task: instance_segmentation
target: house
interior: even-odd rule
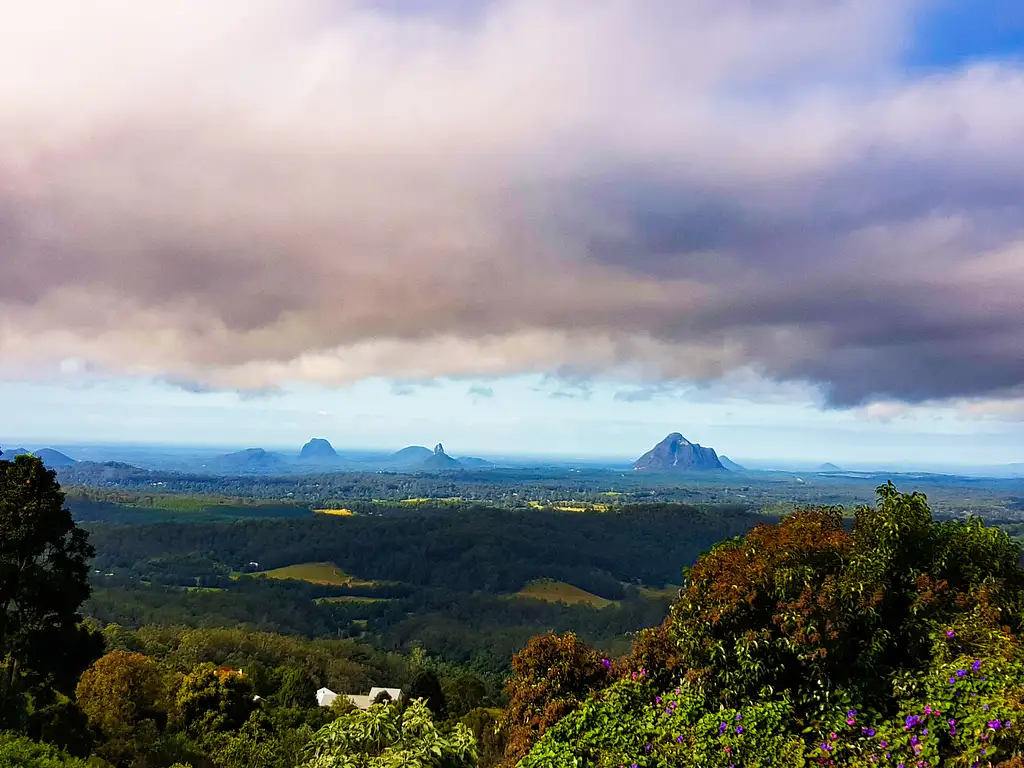
[[[391,701],[399,701],[403,696],[402,690],[398,688],[393,688],[371,687],[368,697],[372,703],[381,692],[387,693]]]
[[[330,707],[338,697],[338,694],[325,687],[323,687],[316,691],[316,697],[318,705],[322,707]]]
[[[401,689],[397,688],[372,687],[368,695],[361,695],[343,694],[354,706],[361,710],[365,710],[372,706],[377,697],[382,693],[386,693],[392,701],[399,701],[404,695]],[[323,686],[315,693],[319,707],[331,707],[340,695]]]

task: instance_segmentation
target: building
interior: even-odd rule
[[[377,697],[382,693],[386,693],[392,701],[397,701],[403,698],[404,694],[400,688],[372,687],[368,695],[338,694],[323,686],[316,693],[316,697],[319,707],[331,707],[340,695],[348,699],[354,706],[361,710],[365,710],[372,706]]]

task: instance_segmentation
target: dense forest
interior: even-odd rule
[[[416,510],[399,517],[317,515],[211,523],[168,523],[134,526],[87,523],[95,549],[93,594],[85,609],[101,621],[137,626],[156,623],[198,626],[235,626],[312,636],[356,636],[388,649],[408,651],[419,645],[444,659],[473,665],[482,672],[497,674],[507,671],[512,652],[540,631],[575,629],[591,642],[613,650],[627,641],[626,634],[665,617],[671,587],[664,593],[649,589],[681,583],[683,569],[717,541],[745,533],[764,519],[740,507],[699,508],[681,505],[628,506],[602,514],[571,514],[535,509],[511,511],[482,507],[459,509],[418,505]],[[511,598],[532,581],[543,579],[569,584],[617,605],[606,609]],[[332,563],[358,581],[333,585],[263,578],[257,573],[300,563]]]
[[[424,504],[400,514],[315,515],[309,512],[137,524],[95,513],[90,522],[76,522],[53,473],[31,456],[0,465],[0,764],[33,768],[242,768],[585,766],[604,768],[862,766],[1024,766],[1024,648],[1024,577],[1020,548],[1006,532],[976,519],[934,519],[927,497],[883,483],[873,504],[806,506],[778,518],[740,507],[623,504],[597,513]],[[362,710],[344,695],[321,707],[315,693],[321,686],[343,694],[363,694],[372,687],[401,689],[397,701],[384,692]],[[571,604],[582,594],[597,602],[570,605],[540,599],[553,593]],[[114,517],[131,505],[106,499]]]

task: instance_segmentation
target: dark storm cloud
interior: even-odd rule
[[[132,3],[104,0],[87,11],[62,0],[21,4],[0,38],[0,367],[21,370],[74,356],[106,371],[255,391],[298,380],[337,385],[376,375],[407,381],[529,372],[633,377],[641,388],[684,380],[710,386],[743,369],[772,380],[819,384],[833,403],[1003,396],[1024,383],[1024,71],[1009,62],[917,76],[898,70],[913,0],[771,1],[759,4],[652,0],[641,15],[625,0],[421,5],[241,0]]]

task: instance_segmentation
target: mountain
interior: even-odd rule
[[[817,470],[819,472],[837,472],[842,471],[841,468],[830,462],[826,462],[819,466]]]
[[[396,452],[389,457],[388,463],[401,466],[410,466],[420,464],[434,455],[434,452],[423,446],[409,446]]]
[[[723,455],[718,457],[724,468],[731,471],[746,471],[746,468],[730,459],[729,457]]]
[[[63,468],[72,466],[77,463],[76,460],[52,448],[44,448],[34,452],[35,456],[43,461],[44,465],[50,468]]]
[[[9,460],[13,460],[16,456],[30,454],[31,452],[22,447],[12,448],[8,448],[4,446],[0,446],[0,450],[4,459]]]
[[[281,464],[282,460],[278,455],[268,452],[261,448],[251,448],[221,456],[218,460],[218,463],[234,468],[252,468],[275,467]]]
[[[477,457],[460,457],[456,460],[463,466],[469,468],[488,468],[496,466],[493,462]]]
[[[330,462],[337,462],[339,457],[330,442],[325,439],[319,438],[313,438],[303,446],[298,457],[301,461],[325,463]]]
[[[688,471],[721,470],[726,471],[713,448],[706,448],[688,441],[680,433],[671,433],[657,445],[638,459],[633,466],[633,470],[654,471]]]
[[[445,453],[442,444],[438,442],[432,455],[423,460],[420,466],[423,469],[431,470],[442,469],[453,469],[461,466],[460,462]]]

